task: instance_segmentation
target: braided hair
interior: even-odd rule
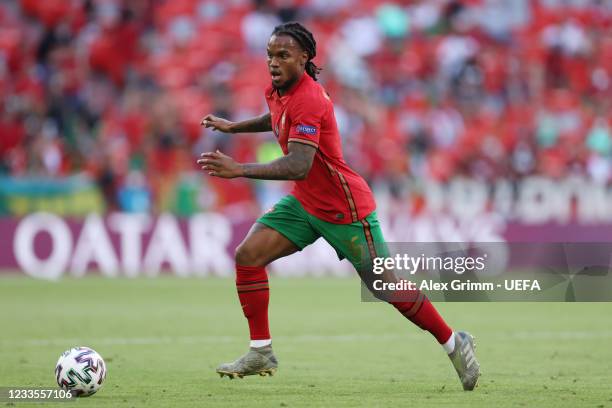
[[[312,77],[316,81],[321,69],[314,64],[312,60],[316,55],[316,42],[311,32],[298,22],[289,22],[278,25],[274,29],[272,35],[287,35],[292,37],[308,55],[308,60],[305,66],[306,73]]]

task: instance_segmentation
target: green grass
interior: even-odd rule
[[[281,407],[399,406],[422,407],[612,407],[612,346],[612,304],[508,303],[439,303],[439,310],[453,326],[471,331],[478,339],[478,355],[484,372],[476,392],[464,393],[447,358],[431,336],[406,321],[389,305],[360,302],[360,287],[356,280],[326,279],[272,279],[271,324],[280,369],[274,377],[251,377],[240,380],[221,379],[213,372],[216,365],[247,351],[247,333],[232,281],[216,279],[186,280],[175,278],[106,280],[99,278],[47,282],[18,277],[0,277],[0,386],[53,387],[53,368],[60,353],[71,346],[84,345],[94,348],[107,360],[108,376],[104,387],[94,397],[77,401],[78,407],[207,407],[218,406]]]

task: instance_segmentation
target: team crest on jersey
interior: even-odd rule
[[[284,132],[285,124],[285,116],[286,112],[283,112],[280,122],[280,127],[278,121],[275,125],[273,130],[277,138],[279,138],[281,134],[281,132]]]
[[[315,135],[317,130],[315,126],[304,125],[302,124],[298,124],[296,128],[297,133],[299,133],[307,135]]]

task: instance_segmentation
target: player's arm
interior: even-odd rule
[[[234,122],[209,114],[204,117],[201,122],[202,126],[226,133],[250,133],[272,131],[270,112],[257,117],[239,122]]]
[[[256,179],[275,180],[302,180],[306,178],[312,165],[316,151],[315,147],[301,143],[292,142],[288,144],[288,154],[270,162],[261,164],[257,163],[239,163],[230,157],[218,151],[214,152],[203,153],[197,162],[203,170],[208,171],[209,175],[218,177],[227,178],[243,177]]]

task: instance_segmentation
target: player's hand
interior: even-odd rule
[[[200,165],[202,170],[207,171],[209,175],[224,178],[234,178],[243,176],[242,166],[232,158],[217,150],[216,152],[207,152],[201,154],[201,158],[197,160],[197,164]]]
[[[228,133],[232,133],[231,126],[234,124],[231,121],[221,118],[215,116],[211,114],[207,114],[201,121],[201,125],[207,128],[211,128],[218,131]]]

